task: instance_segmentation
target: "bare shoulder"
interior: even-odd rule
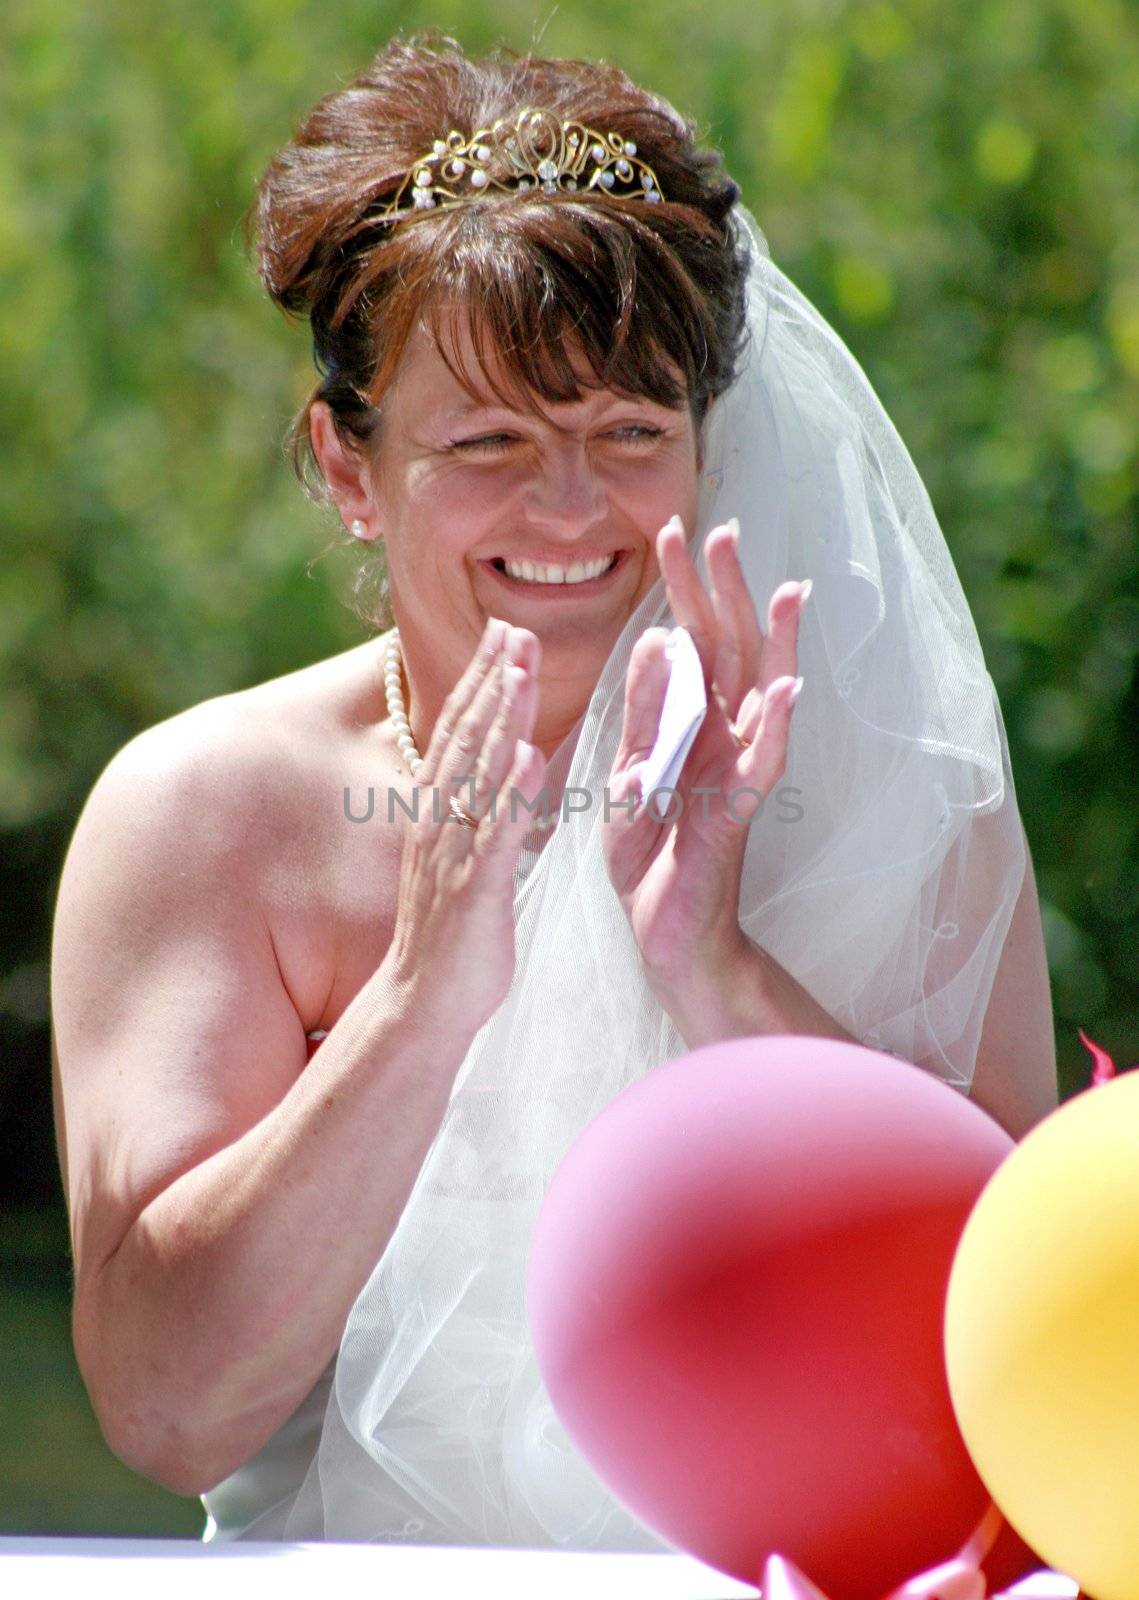
[[[275,872],[294,885],[304,877],[316,836],[341,783],[351,777],[365,734],[373,734],[383,710],[374,641],[253,687],[211,698],[141,732],[116,753],[95,783],[73,835],[68,865],[97,847],[105,866],[134,878],[148,873],[152,883],[178,885],[179,894],[189,891],[196,876],[200,892],[214,895],[222,882],[250,884],[260,874],[262,894],[273,900]],[[385,747],[378,741],[369,749],[373,765],[383,767]]]
[[[200,917],[218,926],[227,906],[241,905],[246,916],[256,908],[270,933],[278,921],[286,934],[290,913],[299,910],[320,920],[322,883],[336,875],[329,859],[347,843],[337,810],[341,785],[348,781],[380,713],[373,648],[358,648],[255,687],[206,700],[136,735],[112,758],[95,783],[74,830],[61,878],[57,914],[57,941],[76,921],[89,936],[88,918],[118,925],[120,939],[142,945],[136,956],[146,962],[145,923],[164,916],[183,929]],[[383,746],[368,746],[370,759],[382,766]]]
[[[91,800],[131,782],[158,783],[171,788],[170,798],[211,798],[213,819],[219,826],[267,783],[294,784],[298,775],[342,756],[344,742],[375,722],[380,714],[380,675],[376,669],[377,645],[371,642],[252,687],[216,696],[187,709],[139,733],[114,756],[96,784]]]
[[[309,907],[324,845],[313,803],[352,749],[352,718],[374,712],[361,657],[351,651],[268,684],[205,702],[139,734],[114,756],[98,779],[79,818],[61,874],[52,948],[52,1000],[56,1103],[61,1158],[71,1203],[78,1261],[102,1258],[145,1204],[174,1178],[240,1136],[282,1098],[306,1065],[305,1021],[283,972],[277,924],[289,904]]]

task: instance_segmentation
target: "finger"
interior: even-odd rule
[[[545,781],[546,762],[540,750],[528,740],[516,741],[504,788],[493,811],[480,822],[473,837],[478,856],[484,861],[492,879],[503,885],[508,883],[526,835],[532,829],[535,815],[541,813],[537,803]]]
[[[768,629],[762,652],[761,670],[757,681],[765,691],[780,677],[796,677],[798,670],[798,639],[800,616],[810,589],[809,579],[806,584],[792,581],[780,585],[772,595],[768,612]]]
[[[454,795],[469,816],[481,811],[490,798],[485,793],[480,801],[477,792],[480,766],[486,767],[486,746],[496,722],[501,723],[506,698],[514,698],[520,681],[528,686],[520,701],[520,716],[503,757],[496,761],[495,778],[502,779],[513,758],[513,747],[518,737],[530,738],[537,706],[537,676],[542,652],[536,636],[527,630],[505,627],[501,653],[490,674],[480,684],[473,699],[453,727],[437,766],[436,787],[446,796]]]
[[[484,743],[500,706],[504,685],[504,662],[499,660],[481,684],[473,700],[454,725],[445,750],[439,760],[435,784],[445,799],[453,794],[460,798],[465,810],[470,811],[476,769]]]
[[[767,795],[785,773],[791,717],[802,687],[802,678],[783,677],[772,684],[765,693],[759,723],[748,749],[742,753],[737,769],[742,782]]]
[[[476,763],[471,813],[478,818],[494,815],[500,802],[510,796],[503,796],[503,787],[517,758],[519,741],[529,741],[532,735],[538,700],[537,680],[525,667],[508,660],[503,666],[503,685],[495,715],[489,727]]]
[[[643,758],[655,743],[671,669],[666,650],[668,634],[664,628],[655,627],[646,630],[634,646],[627,669],[622,731],[614,768],[615,773],[624,770],[630,761]]]
[[[732,724],[733,732],[745,745],[750,743],[758,731],[762,718],[764,702],[764,692],[757,687],[753,687],[745,696]]]
[[[743,576],[738,554],[738,524],[734,519],[726,528],[713,530],[706,543],[705,554],[711,585],[711,597],[718,624],[719,642],[713,669],[713,682],[729,715],[736,715],[747,690],[759,681],[764,642],[754,604]]]
[[[507,659],[523,667],[536,678],[539,670],[541,657],[541,647],[536,635],[530,630],[510,625],[506,630],[506,636],[504,644],[504,654]]]
[[[641,762],[635,762],[623,772],[616,772],[607,788],[602,830],[603,849],[610,880],[620,897],[637,884],[666,845],[672,831],[642,803]]]
[[[415,779],[420,785],[429,785],[434,782],[456,726],[474,701],[500,656],[509,630],[504,622],[491,617],[487,624],[477,650],[455,687],[448,696],[437,719]]]
[[[675,516],[657,535],[658,561],[666,586],[670,607],[676,622],[690,633],[699,655],[706,679],[710,681],[715,658],[718,626],[713,606],[693,563],[681,521]]]

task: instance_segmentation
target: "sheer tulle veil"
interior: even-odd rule
[[[951,559],[919,475],[859,366],[833,331],[772,261],[756,224],[740,211],[736,224],[750,236],[749,343],[739,378],[708,414],[698,545],[717,522],[739,517],[743,566],[762,619],[772,589],[788,578],[815,580],[801,628],[802,695],[796,708],[787,774],[750,828],[740,907],[742,926],[861,1041],[894,1051],[967,1092],[985,1009],[1026,861],[998,703]],[[534,1367],[523,1295],[530,1233],[550,1178],[573,1138],[624,1088],[685,1046],[644,985],[628,926],[606,875],[599,844],[600,801],[618,742],[628,653],[645,626],[671,621],[660,585],[633,616],[602,674],[578,731],[553,760],[551,779],[594,802],[564,813],[544,845],[524,854],[516,875],[517,972],[508,1000],[475,1039],[457,1077],[448,1109],[395,1234],[348,1317],[317,1454],[285,1527],[285,1537],[653,1550],[661,1544],[609,1495],[560,1429]]]

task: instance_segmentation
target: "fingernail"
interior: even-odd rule
[[[727,525],[737,546],[740,538],[740,524],[738,518],[733,517],[728,520]]]
[[[673,514],[660,531],[664,533],[675,529],[683,534],[684,530],[684,525],[682,520],[678,514]]]
[[[501,620],[493,617],[488,620],[484,634],[485,641],[489,649],[498,650],[506,631],[506,624]]]
[[[504,666],[502,690],[504,701],[508,708],[513,706],[520,687],[526,676],[526,669],[509,660]]]
[[[788,703],[793,706],[798,699],[802,690],[804,681],[802,675],[795,679],[788,696]]]
[[[809,578],[800,583],[799,588],[799,605],[801,610],[810,597],[813,589],[813,580]]]

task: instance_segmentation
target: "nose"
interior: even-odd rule
[[[543,450],[527,495],[527,511],[532,521],[549,537],[572,541],[604,521],[607,508],[607,496],[604,484],[583,441],[576,439],[560,439]]]

